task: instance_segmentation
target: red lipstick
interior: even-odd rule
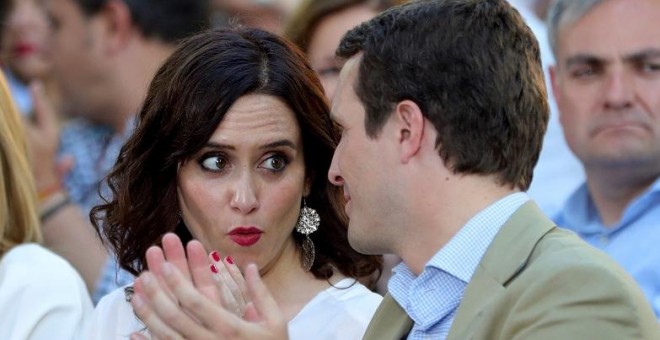
[[[240,246],[244,247],[248,247],[253,245],[257,243],[263,233],[263,231],[256,227],[236,227],[228,233],[230,239]]]
[[[36,47],[34,45],[27,43],[19,43],[14,46],[14,53],[18,56],[25,56],[29,54],[31,54],[36,51]]]

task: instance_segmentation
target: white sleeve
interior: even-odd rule
[[[134,313],[131,304],[126,299],[124,291],[125,287],[121,287],[102,298],[97,305],[95,309],[92,317],[85,332],[85,339],[104,340],[111,340],[128,339],[132,333],[137,332],[147,335],[146,326],[140,322]]]
[[[84,283],[76,271],[63,259],[37,245],[23,245],[13,253],[14,249],[5,255],[0,264],[0,320],[0,339],[29,339],[33,340],[48,339],[81,339],[83,330],[91,315],[92,305]]]

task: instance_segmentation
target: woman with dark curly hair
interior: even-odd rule
[[[116,254],[121,266],[137,276],[155,263],[154,256],[168,257],[168,233],[173,232],[184,242],[195,239],[207,250],[216,250],[209,256],[211,268],[205,275],[232,279],[222,285],[231,287],[234,311],[242,317],[250,302],[240,272],[250,263],[256,264],[260,274],[288,323],[288,333],[293,338],[360,338],[381,298],[356,280],[361,279],[369,285],[379,276],[382,264],[382,257],[360,255],[348,245],[342,194],[326,178],[338,138],[320,82],[300,51],[289,42],[272,34],[254,29],[211,30],[184,41],[160,69],[153,80],[143,107],[139,113],[134,134],[124,146],[108,181],[114,197],[107,203],[92,210],[93,223]],[[129,302],[133,291],[128,286],[126,298],[123,291],[114,292],[100,302],[95,315],[94,338],[114,338],[147,329],[136,317]],[[138,291],[134,298],[144,299]],[[157,275],[159,268],[149,268]]]

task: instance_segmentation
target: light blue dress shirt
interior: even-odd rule
[[[624,268],[639,284],[653,308],[656,316],[660,316],[660,177],[649,189],[630,203],[624,211],[621,220],[616,224],[610,227],[604,226],[588,191],[586,184],[582,185],[568,200],[563,210],[554,220],[559,226],[572,230],[588,243],[608,254]]]
[[[504,224],[519,207],[530,199],[525,193],[516,193],[507,196],[494,203],[471,218],[450,241],[433,256],[419,276],[415,275],[404,262],[393,268],[394,274],[387,287],[391,295],[415,323],[407,339],[445,339],[448,334],[465,289],[472,276],[495,236]]]

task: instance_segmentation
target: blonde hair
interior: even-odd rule
[[[37,210],[37,203],[35,186],[30,165],[27,158],[27,147],[21,119],[11,97],[4,74],[0,73],[0,257],[16,245],[29,242],[41,242],[42,238]]]

